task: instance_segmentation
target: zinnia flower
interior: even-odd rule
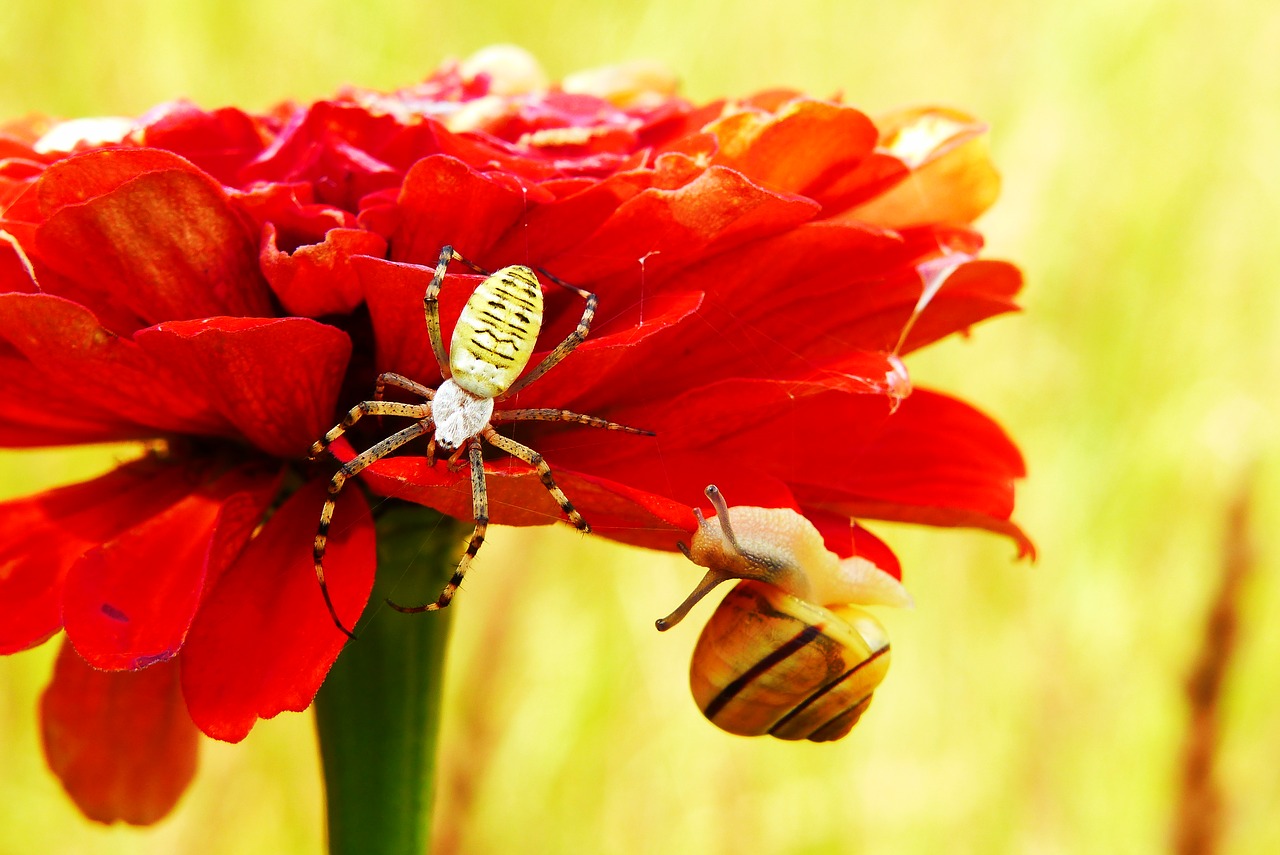
[[[27,650],[64,630],[66,639],[42,711],[48,760],[87,816],[152,822],[170,809],[195,769],[196,733],[236,742],[260,719],[308,706],[347,639],[333,625],[312,575],[311,543],[333,465],[306,461],[307,449],[390,370],[434,389],[442,380],[423,323],[422,299],[444,244],[489,270],[515,263],[538,268],[600,297],[592,333],[563,363],[518,394],[519,407],[562,407],[655,432],[650,438],[551,422],[519,423],[519,440],[544,455],[560,487],[596,532],[622,542],[671,551],[694,531],[705,485],[716,482],[738,504],[799,510],[838,556],[859,555],[899,577],[891,550],[853,518],[988,528],[1031,546],[1009,518],[1022,459],[997,424],[958,399],[911,387],[901,356],[1013,306],[1021,278],[1010,264],[977,259],[982,237],[969,225],[996,194],[979,123],[954,111],[917,110],[874,121],[849,106],[785,91],[697,106],[680,99],[651,68],[609,69],[546,86],[529,63],[503,64],[488,55],[391,94],[354,90],[308,105],[284,105],[262,114],[166,103],[138,119],[6,128],[0,154],[0,439],[11,448],[145,439],[149,453],[96,480],[5,503],[0,510],[0,652]],[[324,564],[336,610],[353,618],[364,609],[375,575],[375,526],[365,492],[343,491]],[[470,477],[411,445],[358,477],[366,490],[472,520]],[[534,526],[563,518],[536,471],[522,461],[498,455],[485,463],[491,523]],[[575,327],[583,304],[572,292],[550,289],[537,360]],[[439,297],[446,340],[476,280],[467,269],[453,269]],[[361,422],[354,446],[381,437],[373,418]],[[145,732],[118,726],[124,721],[154,723]]]

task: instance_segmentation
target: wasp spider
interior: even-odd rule
[[[313,460],[365,415],[394,416],[415,419],[413,423],[372,446],[343,465],[330,481],[313,546],[315,573],[331,616],[340,630],[354,638],[336,613],[324,578],[323,559],[337,496],[349,478],[419,436],[430,436],[426,459],[433,465],[438,448],[448,453],[450,466],[458,466],[465,454],[470,467],[474,531],[454,574],[435,602],[415,606],[390,605],[403,613],[445,609],[455,593],[484,540],[489,516],[482,452],[483,441],[531,465],[571,523],[585,533],[591,528],[554,481],[552,470],[538,452],[496,432],[493,424],[520,421],[564,421],[652,437],[652,432],[616,424],[605,419],[560,409],[495,409],[494,405],[527,387],[569,355],[586,338],[596,310],[597,296],[541,271],[551,281],[578,294],[587,303],[575,330],[528,373],[520,376],[534,352],[543,319],[543,289],[532,268],[514,264],[490,274],[445,245],[423,300],[430,345],[444,380],[435,390],[392,372],[378,377],[373,400],[361,402],[309,449]],[[486,277],[470,296],[457,322],[447,355],[443,344],[437,299],[451,260],[461,262]],[[382,400],[387,385],[423,398],[423,403],[401,403]]]

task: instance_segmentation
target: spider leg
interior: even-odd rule
[[[379,375],[375,386],[374,401],[382,400],[386,387],[389,386],[407,391],[429,400],[433,399],[435,391],[403,376],[392,372],[386,372]]]
[[[461,460],[464,454],[470,455],[471,451],[470,443],[465,447],[459,448],[450,455],[447,459],[447,467],[450,472],[456,472],[460,470],[462,465]],[[435,465],[433,460],[432,465]]]
[[[531,408],[527,409],[495,410],[490,417],[491,423],[519,421],[551,421],[572,422],[588,426],[646,436],[656,436],[654,432],[618,424],[599,417],[591,416],[562,409],[546,408]]]
[[[438,263],[435,269],[432,281],[426,290],[423,300],[425,318],[433,354],[442,375],[446,380],[452,376],[442,337],[439,314],[438,297],[449,263],[457,255],[451,246],[444,246],[441,250]]]
[[[331,479],[313,544],[314,569],[327,607],[336,626],[350,638],[355,639],[353,632],[344,626],[337,614],[326,583],[323,565],[323,558],[327,547],[328,533],[336,505],[336,499],[348,480],[370,465],[411,440],[431,429],[432,425],[429,418],[425,418],[379,442],[343,465]]]
[[[439,315],[438,296],[443,284],[449,263],[455,260],[463,263],[482,274],[488,276],[489,272],[478,266],[455,251],[451,245],[445,245],[441,250],[432,280],[424,295],[423,302],[427,328],[433,353],[443,378],[448,379],[452,376],[442,334]]]
[[[564,493],[555,483],[550,466],[545,461],[541,454],[515,441],[499,434],[491,427],[486,427],[480,434],[494,446],[527,463],[536,469],[543,485],[556,501],[568,519],[575,527],[584,532],[591,532],[590,526],[572,504]]]
[[[598,298],[595,294],[567,283],[544,270],[538,269],[542,274],[555,283],[578,294],[586,301],[583,313],[575,329],[531,371],[522,376],[496,399],[503,400],[512,396],[539,378],[565,358],[583,341],[587,338],[596,310]]]
[[[389,415],[420,419],[429,418],[431,414],[430,404],[409,404],[376,400],[361,402],[351,409],[337,426],[331,429],[319,440],[310,447],[309,459],[315,459],[365,415]]]
[[[460,586],[471,563],[484,541],[488,523],[488,506],[481,445],[478,438],[473,437],[468,444],[474,519],[475,526],[467,548],[452,577],[441,592],[436,601],[418,606],[403,606],[387,600],[389,606],[403,613],[414,613],[439,610],[447,607]]]

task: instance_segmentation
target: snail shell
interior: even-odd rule
[[[889,640],[883,626],[869,613],[853,605],[818,607],[763,582],[745,581],[736,586],[721,603],[702,632],[693,655],[689,682],[695,701],[708,719],[730,733],[750,736],[768,734],[787,740],[807,739],[818,742],[838,739],[848,734],[870,702],[872,694],[886,675],[890,658]]]

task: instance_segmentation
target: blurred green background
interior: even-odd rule
[[[1280,6],[1234,0],[1213,4],[1063,0],[997,2],[790,0],[471,3],[80,0],[7,0],[0,21],[0,116],[132,114],[176,96],[258,109],[285,98],[320,98],[345,83],[392,88],[421,78],[441,61],[498,41],[518,41],[539,56],[552,76],[632,58],[657,58],[681,75],[687,96],[704,99],[782,85],[843,97],[873,114],[912,104],[950,104],[989,120],[1005,194],[982,222],[992,256],[1015,260],[1026,272],[1025,311],[911,357],[916,383],[944,387],[993,412],[1021,443],[1031,468],[1016,514],[1042,550],[1038,564],[1015,563],[1010,544],[985,534],[877,526],[900,553],[917,609],[881,615],[894,640],[894,664],[870,711],[847,741],[822,747],[728,737],[702,721],[686,691],[687,658],[708,606],[667,636],[652,629],[699,575],[682,557],[632,551],[567,530],[494,530],[460,601],[449,679],[437,824],[438,852],[643,853],[1056,853],[1169,851],[1185,812],[1182,764],[1190,726],[1185,681],[1206,647],[1205,620],[1222,581],[1229,506],[1246,500],[1252,517],[1252,571],[1233,603],[1236,638],[1219,702],[1220,852],[1280,852],[1280,620],[1276,391],[1280,386],[1280,317],[1275,254],[1280,192],[1276,139],[1280,139]],[[41,760],[34,708],[55,654],[53,644],[0,661],[0,853],[318,853],[323,845],[319,773],[310,714],[265,721],[238,747],[205,741],[197,781],[171,817],[153,829],[103,828],[81,819]],[[118,450],[0,453],[0,499],[109,468]]]

